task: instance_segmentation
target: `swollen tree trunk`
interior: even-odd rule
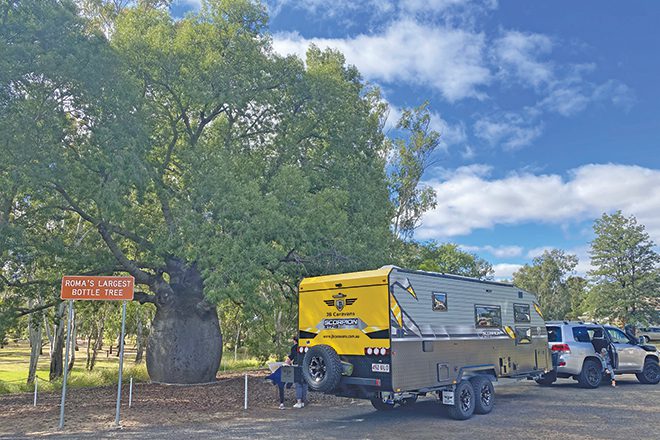
[[[203,293],[203,281],[200,273],[194,265],[189,266],[179,260],[171,259],[168,263],[168,272],[170,276],[170,283],[156,288],[156,312],[151,329],[147,349],[147,370],[152,381],[167,383],[204,383],[214,381],[220,364],[222,353],[222,340],[216,307],[205,301]]]
[[[29,318],[29,339],[31,347],[28,376],[27,379],[27,384],[32,384],[35,378],[38,362],[42,346],[42,322],[43,320],[40,312],[36,312]]]
[[[53,345],[51,354],[49,380],[55,380],[63,375],[63,357],[64,335],[65,320],[66,302],[61,302],[58,308],[55,319],[56,325],[53,334]]]

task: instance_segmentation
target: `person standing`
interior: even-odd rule
[[[277,369],[270,374],[266,379],[272,381],[272,383],[278,387],[279,405],[279,409],[283,410],[285,407],[284,403],[285,399],[285,392],[284,394],[285,387],[285,383],[281,379],[281,371],[282,367],[277,365]]]
[[[296,396],[297,402],[293,406],[293,408],[299,409],[303,408],[307,399],[308,386],[303,378],[303,383],[296,382],[295,386],[296,388]],[[297,335],[294,335],[292,338],[293,345],[292,345],[290,353],[287,359],[287,364],[292,365],[296,363],[297,358],[298,354],[299,340]]]

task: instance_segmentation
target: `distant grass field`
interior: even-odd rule
[[[11,343],[7,347],[0,349],[0,394],[33,391],[34,386],[26,383],[29,365],[30,348],[27,342]],[[112,355],[108,355],[105,350],[98,353],[95,369],[91,373],[85,369],[86,361],[86,347],[81,345],[76,354],[76,360],[73,368],[69,374],[68,387],[78,388],[111,385],[117,383],[119,359],[114,351]],[[136,382],[145,382],[149,380],[144,362],[138,365],[134,364],[136,352],[129,343],[124,356],[124,376],[126,381],[131,376]],[[48,348],[44,346],[44,354],[40,356],[37,369],[38,385],[40,391],[57,391],[61,389],[61,380],[49,382],[49,363]],[[227,353],[223,357],[219,372],[239,371],[253,369],[263,366],[257,359],[239,359],[234,362],[233,353]]]

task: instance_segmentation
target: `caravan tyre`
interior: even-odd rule
[[[601,383],[603,374],[602,365],[597,361],[593,359],[588,359],[584,361],[582,369],[580,373],[577,377],[577,381],[582,388],[598,388]]]
[[[478,414],[489,414],[493,409],[495,398],[494,388],[491,380],[486,376],[476,376],[470,379],[475,393],[475,407],[474,412]]]
[[[334,349],[327,345],[319,345],[310,348],[305,354],[303,361],[302,370],[303,376],[308,385],[311,390],[325,393],[333,391],[340,383],[342,372],[342,367],[340,359],[338,355]]]
[[[557,378],[557,374],[556,370],[553,370],[553,371],[546,373],[535,379],[536,383],[542,386],[549,386],[556,382]]]
[[[387,398],[387,396],[382,393],[375,393],[370,399],[372,406],[378,411],[388,411],[394,409],[395,405],[393,400]]]
[[[458,420],[464,420],[468,419],[473,415],[475,408],[475,392],[471,382],[463,380],[455,387],[454,396],[454,404],[448,408],[448,413],[451,418]]]

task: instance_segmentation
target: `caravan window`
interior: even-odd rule
[[[447,293],[432,292],[432,311],[438,311],[443,312],[448,310],[447,307]]]
[[[523,304],[514,304],[514,323],[528,323],[531,321],[530,316],[530,306]]]
[[[499,306],[475,305],[475,319],[476,327],[481,328],[488,328],[493,327],[498,328],[502,326],[501,309]]]
[[[524,327],[516,326],[515,329],[516,343],[519,344],[530,344],[532,339],[531,327]]]

